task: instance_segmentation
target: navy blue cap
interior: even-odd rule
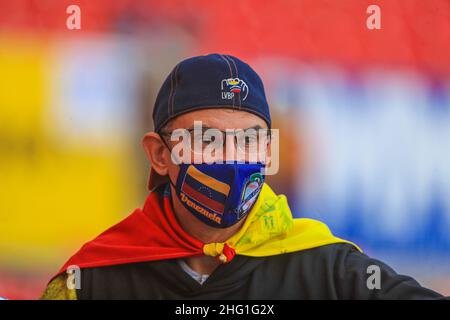
[[[248,64],[233,56],[221,54],[209,54],[186,59],[177,64],[165,80],[157,96],[153,112],[153,120],[156,133],[172,119],[184,113],[196,110],[210,108],[229,108],[246,111],[257,115],[266,121],[267,125],[271,129],[271,121],[268,104],[266,98],[263,83],[259,76]]]

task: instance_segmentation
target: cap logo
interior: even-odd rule
[[[242,80],[238,78],[229,78],[227,79],[223,79],[221,83],[222,97],[222,99],[230,100],[234,98],[235,93],[241,93],[241,97],[243,101],[247,98],[249,89],[248,88],[247,84]]]

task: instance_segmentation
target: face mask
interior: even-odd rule
[[[211,227],[222,228],[230,227],[245,217],[249,212],[256,200],[261,190],[264,180],[261,170],[265,165],[258,163],[250,164],[233,162],[235,163],[213,164],[183,164],[179,165],[180,169],[176,184],[171,183],[176,190],[176,195],[187,210],[200,220]]]

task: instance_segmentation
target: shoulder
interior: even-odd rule
[[[142,296],[149,297],[155,296],[155,292],[164,284],[173,283],[176,274],[179,273],[179,268],[174,260],[158,260],[156,261],[138,262],[81,269],[81,288],[77,290],[78,299],[82,300],[89,299],[134,299]]]
[[[326,274],[333,278],[335,273],[345,268],[345,266],[349,261],[354,259],[359,260],[364,260],[369,259],[366,255],[358,251],[353,245],[346,243],[334,243],[299,251],[264,257],[262,267],[272,270],[272,272],[297,272],[306,276],[316,274]]]
[[[62,274],[53,279],[47,286],[44,291],[39,300],[77,300],[77,295],[75,289],[69,289],[67,282],[67,274]]]
[[[364,258],[368,258],[365,254],[360,252],[356,247],[349,243],[333,243],[308,249],[267,257],[270,260],[285,260],[289,261],[293,260],[312,259],[319,259],[322,261],[326,261],[330,262],[335,261],[345,261],[349,256],[356,257]]]

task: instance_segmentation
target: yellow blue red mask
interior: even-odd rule
[[[225,228],[233,225],[244,218],[248,213],[258,197],[264,182],[264,176],[262,172],[265,164],[257,163],[244,163],[235,161],[221,164],[180,164],[180,170],[175,187],[177,196],[185,208],[201,221],[210,226],[218,228]]]

